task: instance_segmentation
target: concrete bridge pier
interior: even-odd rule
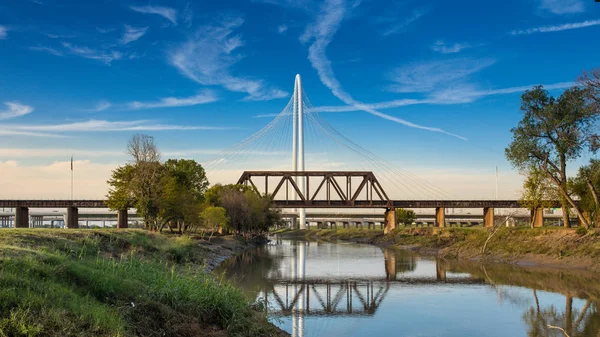
[[[14,227],[17,228],[29,228],[29,209],[26,207],[16,207],[15,210]]]
[[[543,227],[544,219],[543,208],[536,208],[535,210],[531,211],[531,215],[533,223],[533,227]]]
[[[123,229],[128,228],[128,213],[127,209],[123,210],[118,210],[117,217],[117,228],[119,229]]]
[[[438,227],[444,227],[446,226],[445,217],[445,208],[441,207],[437,207],[435,210],[435,226]]]
[[[66,219],[66,227],[69,228],[79,228],[78,219],[78,208],[76,207],[69,207],[67,208]]]
[[[385,223],[384,234],[387,234],[396,228],[396,214],[394,206],[386,209],[385,216]]]
[[[495,208],[487,207],[483,209],[483,223],[484,227],[493,227],[494,225],[494,209]]]

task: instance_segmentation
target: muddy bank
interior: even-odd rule
[[[411,250],[424,255],[435,256],[446,259],[465,259],[488,262],[508,263],[524,266],[542,266],[558,268],[580,269],[600,273],[600,265],[597,261],[600,257],[600,231],[596,229],[585,232],[578,232],[574,229],[548,228],[533,229],[525,228],[502,228],[489,240],[485,252],[481,251],[490,234],[486,228],[399,228],[385,236],[381,231],[364,229],[315,230],[291,231],[277,234],[281,237],[334,241],[339,240],[351,242],[372,244],[383,247]]]

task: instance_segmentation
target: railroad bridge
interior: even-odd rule
[[[373,208],[380,208],[384,210],[385,224],[384,232],[388,232],[396,227],[395,208],[417,209],[422,208],[435,209],[435,226],[442,227],[446,226],[445,215],[445,208],[483,209],[484,226],[494,226],[494,208],[524,208],[517,200],[391,200],[384,188],[379,182],[373,172],[365,171],[245,171],[236,183],[251,187],[258,194],[272,196],[274,208],[303,209],[309,208],[318,209],[354,208],[358,209]],[[0,200],[0,207],[14,209],[14,223],[16,228],[29,228],[29,208],[66,208],[66,228],[78,228],[78,208],[108,208],[104,200]],[[117,210],[117,228],[127,228],[128,218],[128,209]],[[536,209],[535,226],[541,227],[543,223],[543,209]],[[560,201],[552,201],[551,206],[560,207]],[[298,183],[299,179],[305,180],[303,186]],[[316,186],[313,191],[310,186]]]

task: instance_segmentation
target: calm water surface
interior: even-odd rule
[[[592,274],[554,269],[524,268],[507,265],[486,265],[465,261],[438,261],[407,252],[384,249],[368,245],[280,240],[274,240],[273,244],[249,251],[222,264],[215,272],[235,282],[252,299],[264,304],[273,323],[295,336],[565,336],[562,331],[549,328],[548,325],[563,327],[570,337],[600,337],[600,280]]]

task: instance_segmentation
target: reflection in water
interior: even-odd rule
[[[563,327],[570,337],[600,336],[600,285],[592,275],[548,269],[525,269],[509,265],[484,265],[468,261],[448,261],[427,259],[405,251],[398,251],[357,244],[340,244],[279,240],[273,244],[246,252],[222,264],[216,271],[235,281],[251,299],[263,301],[266,310],[275,323],[295,336],[343,335],[348,336],[380,335],[507,336],[564,336],[560,330],[552,329],[547,325]]]

